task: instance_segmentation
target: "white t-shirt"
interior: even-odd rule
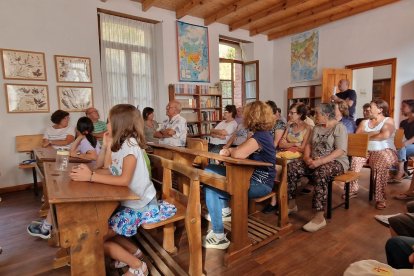
[[[46,130],[43,137],[44,139],[48,139],[49,141],[58,140],[64,140],[66,139],[68,135],[75,136],[75,132],[74,127],[70,126],[68,126],[65,128],[56,129],[52,126],[49,126]],[[51,145],[55,148],[70,148],[70,143],[69,145],[63,146]]]
[[[176,133],[171,137],[165,138],[160,138],[159,143],[162,144],[166,144],[172,146],[178,146],[185,147],[187,135],[187,126],[186,119],[184,118],[179,114],[177,114],[169,120],[169,119],[164,120],[162,124],[161,130],[169,129],[173,129]]]
[[[134,138],[130,138],[122,144],[121,149],[117,152],[112,152],[111,159],[112,157],[112,163],[109,169],[112,175],[121,175],[122,173],[123,160],[127,155],[132,155],[137,159],[136,166],[132,179],[128,187],[135,193],[139,196],[140,200],[133,200],[123,201],[121,204],[124,206],[135,209],[140,209],[147,205],[156,195],[156,191],[154,186],[150,178],[146,163],[144,157],[143,149],[140,148],[136,139]]]
[[[234,120],[227,122],[225,120],[221,122],[213,129],[220,130],[226,130],[226,131],[228,135],[225,136],[225,139],[220,139],[215,137],[211,137],[210,139],[210,143],[216,145],[226,144],[235,130],[236,130],[238,125],[236,121]]]

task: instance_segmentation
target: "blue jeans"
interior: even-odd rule
[[[398,151],[398,161],[403,162],[407,161],[407,160],[410,156],[414,156],[414,144],[410,144],[410,145],[403,147],[399,150]]]
[[[414,238],[410,237],[402,236],[397,236],[389,239],[387,242],[385,247],[386,251],[387,261],[389,265],[396,269],[412,269],[413,265],[409,262],[408,258],[414,251],[412,247],[414,244]]]
[[[224,233],[224,228],[222,218],[222,210],[224,207],[228,207],[228,204],[230,196],[228,193],[206,185],[204,187],[206,204],[211,218],[212,228],[214,233],[219,234]],[[256,198],[264,196],[268,194],[272,191],[272,187],[269,186],[251,179],[250,182],[250,187],[248,191],[248,198]],[[225,176],[226,174],[226,169],[224,166],[216,165],[211,164],[206,167],[205,171],[210,172],[216,173]]]

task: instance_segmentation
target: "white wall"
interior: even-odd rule
[[[397,122],[399,118],[398,111],[400,107],[400,100],[406,98],[414,98],[414,65],[414,38],[412,29],[414,25],[414,1],[405,0],[325,25],[319,28],[319,80],[306,83],[290,83],[290,37],[282,38],[274,41],[274,73],[275,91],[270,91],[269,95],[262,96],[275,99],[278,105],[286,105],[287,93],[286,89],[290,86],[320,83],[321,79],[322,68],[343,68],[347,65],[397,57],[397,68],[395,106]]]
[[[365,103],[369,103],[372,99],[373,77],[373,66],[368,68],[358,69],[353,71],[353,83],[352,87],[356,92],[358,94],[358,98],[356,106],[356,113],[355,118],[359,118],[363,117],[362,107]]]
[[[152,8],[143,14],[139,3],[128,0],[112,0],[104,3],[99,0],[43,0],[39,1],[27,0],[1,0],[0,5],[0,48],[28,50],[44,52],[46,56],[46,66],[48,78],[47,82],[27,82],[21,81],[17,83],[32,83],[47,84],[49,88],[49,96],[51,113],[58,108],[56,90],[56,79],[53,55],[58,54],[91,57],[93,74],[94,104],[98,109],[102,110],[102,100],[100,68],[97,8],[105,9],[161,21],[157,26],[157,58],[159,99],[156,108],[159,119],[164,117],[164,108],[168,100],[167,84],[178,82],[178,76],[176,42],[176,20],[174,12],[156,8]],[[15,153],[15,135],[42,133],[49,122],[50,114],[7,114],[3,90],[0,102],[0,126],[3,131],[0,149],[0,188],[31,182],[31,175],[17,169],[18,162],[28,157]],[[211,83],[219,81],[218,62],[218,46],[219,34],[254,42],[253,47],[249,47],[248,58],[260,60],[260,89],[265,100],[274,87],[273,80],[273,42],[268,42],[265,36],[248,37],[248,31],[240,30],[230,33],[227,26],[216,23],[209,26],[210,63]],[[182,20],[186,22],[202,25],[203,21],[199,19],[186,16]],[[83,114],[77,113],[71,113],[71,124],[76,124],[77,119]],[[3,89],[4,80],[0,76],[0,89]]]

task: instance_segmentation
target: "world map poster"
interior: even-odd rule
[[[206,27],[199,26],[177,21],[178,60],[179,66],[179,81],[198,82],[210,82],[209,63],[208,30]]]
[[[319,33],[316,29],[293,36],[291,40],[291,82],[299,82],[313,80],[317,78],[318,52],[319,37]]]

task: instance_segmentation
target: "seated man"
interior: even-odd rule
[[[180,115],[181,109],[181,105],[178,101],[174,100],[170,101],[166,107],[166,114],[168,117],[168,119],[164,120],[161,126],[161,130],[154,133],[154,137],[159,138],[160,144],[164,144],[172,146],[176,146],[185,147],[186,143],[187,133],[187,124],[185,119]]]
[[[364,120],[370,119],[369,118],[371,114],[371,110],[370,103],[365,103],[363,106],[363,118],[358,118],[356,121],[356,126],[358,127],[359,124]]]
[[[92,120],[94,127],[93,135],[102,143],[102,139],[104,134],[107,130],[107,128],[106,123],[100,120],[99,121],[100,117],[98,110],[96,108],[92,107],[89,108],[85,110],[85,114],[88,118]]]

